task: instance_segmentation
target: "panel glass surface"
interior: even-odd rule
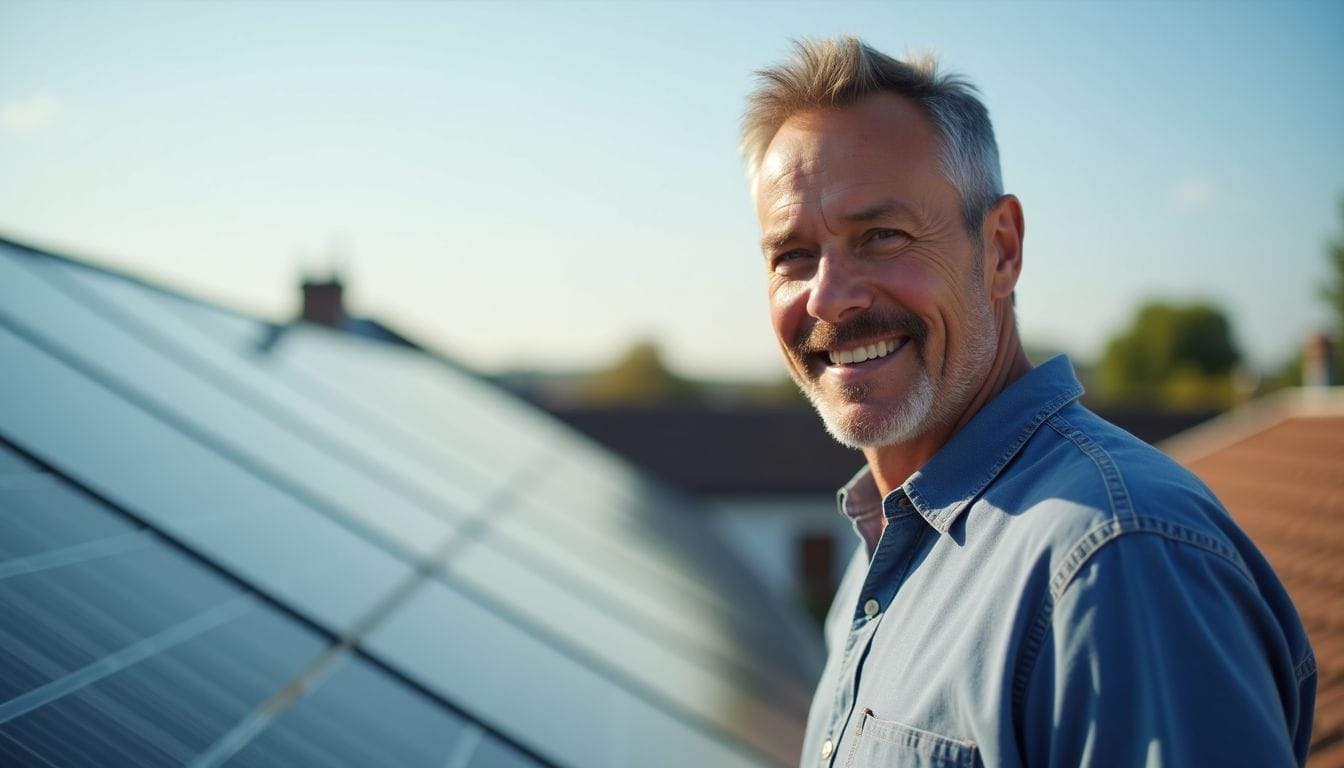
[[[37,470],[36,466],[15,452],[7,448],[4,443],[0,441],[0,478],[12,474],[25,474]]]
[[[73,264],[0,252],[0,435],[333,635],[361,626],[358,647],[423,690],[353,655],[271,716],[256,709],[320,656],[329,641],[222,578],[217,594],[185,575],[161,601],[153,577],[200,564],[134,523],[99,516],[100,506],[57,479],[0,458],[0,652],[0,761],[75,763],[101,750],[123,764],[180,764],[207,749],[237,765],[351,764],[530,766],[543,762],[577,766],[789,764],[807,700],[796,653],[775,632],[785,620],[694,518],[692,508],[568,428],[473,376],[420,353],[307,327],[289,328],[263,353],[257,340],[265,325]],[[409,566],[430,555],[444,558],[430,581]],[[417,578],[409,598],[384,615],[390,599]],[[51,699],[30,708],[34,690]]]
[[[10,478],[29,482],[0,487],[0,529],[6,532],[0,557],[0,765],[185,765],[204,754],[288,687],[326,651],[329,640],[289,619],[171,545],[49,473],[30,472]],[[536,765],[531,760],[360,657],[345,654],[307,694],[289,703],[258,737],[245,742],[230,762],[236,765],[444,766],[457,748],[465,765]],[[88,551],[91,544],[127,539],[136,538],[136,548],[111,554]],[[39,565],[48,557],[45,567],[19,572],[5,569],[19,561]],[[88,557],[71,560],[52,556],[82,552]]]
[[[0,379],[0,432],[62,471],[270,593],[299,612],[334,630],[345,628],[372,609],[411,569],[404,563],[196,441],[155,418],[5,330],[0,321],[0,358],[13,363],[13,369]]]
[[[221,323],[223,312],[77,266],[53,263],[45,267],[78,300],[94,304],[93,309],[138,336],[156,340],[164,354],[202,373],[221,389],[260,411],[263,415],[363,471],[375,480],[418,491],[415,496],[435,513],[455,520],[457,508],[472,508],[489,487],[450,455],[442,456],[404,440],[386,425],[356,418],[361,404],[330,402],[322,396],[330,387],[321,381],[306,387],[286,379],[270,353],[261,350],[255,340],[270,333],[260,322],[243,340],[201,329]],[[184,323],[182,318],[200,314],[206,319],[200,323]],[[342,340],[351,344],[368,343],[345,336]]]
[[[804,636],[811,629],[801,626],[797,617],[776,610],[772,602],[760,599],[761,589],[713,535],[700,528],[696,510],[651,486],[645,486],[641,503],[633,500],[624,491],[594,480],[587,494],[574,487],[593,474],[583,463],[558,455],[552,473],[524,489],[525,497],[516,513],[497,518],[488,537],[499,542],[501,551],[572,572],[577,578],[606,570],[607,591],[621,592],[641,605],[640,611],[682,625],[681,633],[691,633],[716,646],[732,644],[744,655],[763,663],[792,688],[804,691],[812,686],[806,675],[820,673],[819,660],[805,650],[780,639],[786,627],[788,636]],[[811,694],[799,693],[790,696],[790,703],[801,699],[804,711]],[[688,614],[699,617],[700,621],[687,621]],[[803,671],[790,676],[782,670]]]
[[[469,547],[447,564],[445,576],[451,586],[481,597],[501,615],[515,618],[520,629],[547,642],[638,696],[658,702],[673,715],[700,722],[706,729],[721,729],[762,751],[770,750],[772,734],[788,731],[799,712],[779,710],[787,704],[806,712],[805,693],[776,684],[753,667],[709,653],[685,643],[672,643],[647,622],[637,622],[588,595],[568,591],[555,580],[528,570],[486,547]],[[682,616],[688,622],[700,621],[697,616]]]
[[[586,522],[606,531],[626,546],[637,545],[641,556],[662,559],[678,570],[695,575],[696,579],[724,591],[724,598],[732,605],[739,597],[754,596],[756,592],[744,588],[744,572],[713,537],[706,537],[699,521],[684,519],[692,510],[663,489],[630,471],[581,453],[568,451],[555,456],[547,474],[522,490],[535,507],[558,511],[581,510]]]
[[[0,550],[0,573],[5,573],[5,562],[122,536],[136,531],[137,527],[121,518],[109,515],[96,503],[83,494],[77,493],[51,475],[32,471],[22,474],[14,473],[0,477]]]
[[[7,672],[0,681],[0,701],[11,699],[88,665],[113,652],[164,631],[237,596],[238,590],[212,575],[185,562],[182,556],[163,546],[148,544],[135,551],[65,565],[60,567],[14,575],[0,581],[0,668]]]
[[[749,679],[751,688],[762,692],[773,704],[791,712],[805,713],[811,698],[810,682],[788,672],[796,666],[791,661],[781,665],[786,651],[770,641],[760,619],[760,612],[749,607],[733,610],[717,600],[706,599],[699,593],[703,586],[692,581],[696,588],[687,587],[684,572],[670,578],[654,568],[656,563],[640,562],[639,553],[611,548],[573,533],[582,526],[554,526],[541,524],[542,518],[521,522],[511,514],[494,519],[482,538],[483,545],[510,556],[509,560],[553,588],[562,589],[622,624],[698,665],[716,669],[726,665],[727,677]],[[460,561],[450,560],[449,568],[473,569],[477,555]],[[746,638],[761,638],[757,646],[744,642]],[[483,569],[479,576],[489,580],[491,571]],[[572,620],[562,614],[557,619],[568,624]]]
[[[228,765],[287,768],[294,766],[382,766],[443,768],[457,743],[471,733],[461,718],[363,659],[348,654],[333,663],[339,666],[312,689],[284,710],[264,731],[224,764]]]
[[[469,374],[423,354],[382,344],[351,344],[347,338],[329,331],[298,326],[288,330],[272,352],[278,364],[305,376],[323,381],[346,398],[364,404],[392,423],[444,442],[446,450],[468,451],[464,458],[485,477],[509,478],[530,465],[529,460],[548,455],[556,448],[555,439],[565,431],[558,423]]]
[[[169,357],[148,342],[152,329],[137,336],[113,324],[37,275],[54,272],[47,263],[36,263],[31,270],[0,258],[0,304],[30,334],[40,337],[44,347],[78,364],[178,428],[222,452],[235,463],[304,500],[311,507],[340,515],[348,524],[416,559],[426,556],[447,538],[451,527],[444,518],[412,502],[406,495],[368,478],[359,462],[332,449],[333,441],[320,441],[284,422],[285,412],[259,410],[259,401],[222,388],[220,372]]]
[[[239,616],[0,725],[0,732],[56,765],[180,766],[188,762],[293,679],[324,647],[320,637],[254,602]]]
[[[481,741],[465,764],[465,768],[539,768],[542,764],[497,739],[487,737]]]
[[[450,700],[471,700],[477,718],[538,752],[545,760],[575,767],[711,765],[725,767],[771,764],[766,757],[720,731],[683,717],[599,675],[590,664],[562,653],[544,639],[523,630],[497,612],[482,607],[442,584],[429,582],[368,635],[363,645],[378,656],[427,684]],[[773,756],[776,763],[795,761],[796,754]]]

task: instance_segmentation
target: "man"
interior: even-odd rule
[[[763,237],[772,322],[790,370],[837,440],[864,451],[867,465],[839,494],[862,542],[825,624],[830,657],[813,701],[801,765],[892,766],[1281,766],[1305,762],[1315,691],[1315,662],[1296,612],[1268,565],[1205,486],[1165,456],[1081,407],[1081,388],[1064,357],[1033,368],[1022,349],[1014,319],[1013,292],[1022,267],[1023,213],[1018,199],[1002,193],[997,150],[987,111],[966,82],[937,74],[931,59],[903,63],[850,38],[799,44],[795,60],[764,72],[744,120],[743,146]]]

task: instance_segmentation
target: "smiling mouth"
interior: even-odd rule
[[[885,357],[904,347],[909,341],[909,337],[903,337],[898,339],[886,339],[842,350],[830,350],[824,354],[832,365],[844,365],[861,363],[870,360]]]

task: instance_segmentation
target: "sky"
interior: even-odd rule
[[[372,316],[482,371],[580,368],[608,363],[636,340],[655,339],[677,371],[709,378],[774,378],[784,371],[768,319],[759,235],[736,145],[740,116],[756,70],[787,58],[791,39],[850,33],[891,54],[929,50],[980,88],[997,130],[1006,190],[1020,196],[1027,220],[1024,270],[1016,295],[1025,340],[1092,362],[1146,300],[1208,301],[1225,310],[1252,365],[1274,369],[1330,317],[1316,290],[1328,275],[1324,244],[1344,227],[1344,2],[942,2],[936,3],[670,2],[37,2],[0,0],[0,235],[79,257],[276,321],[296,313],[300,276],[340,269],[353,313]]]

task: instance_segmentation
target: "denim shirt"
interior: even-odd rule
[[[904,484],[881,499],[866,468],[840,492],[840,504],[863,541],[838,590],[825,629],[830,655],[812,705],[800,766],[1283,766],[1304,764],[1309,743],[1316,682],[1316,664],[1296,611],[1268,564],[1206,486],[1169,458],[1077,404],[1082,391],[1066,358],[1058,357],[1031,371],[995,398]]]

